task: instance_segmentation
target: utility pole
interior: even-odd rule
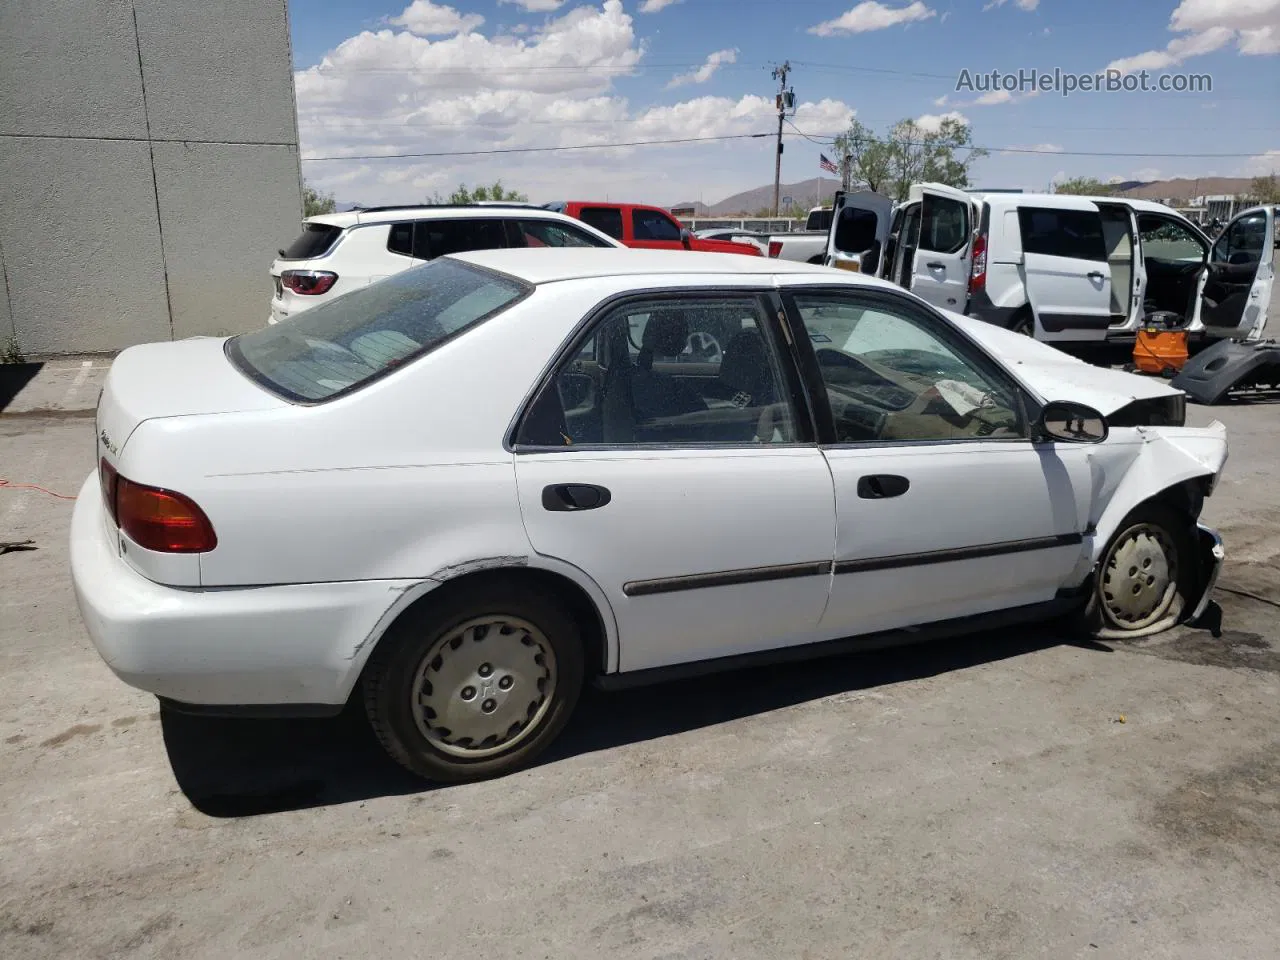
[[[773,71],[773,78],[779,81],[779,90],[776,100],[778,112],[778,128],[776,145],[773,205],[773,215],[776,219],[779,215],[781,159],[783,152],[783,144],[782,139],[784,122],[788,110],[794,110],[795,99],[794,90],[787,89],[787,78],[791,70],[788,60]]]

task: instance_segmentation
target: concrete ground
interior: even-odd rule
[[[1221,638],[1189,628],[1116,648],[1072,646],[1043,626],[972,636],[938,645],[730,675],[613,695],[589,694],[555,751],[537,768],[487,784],[428,789],[384,759],[357,718],[269,723],[196,720],[158,713],[155,700],[121,685],[95,655],[80,624],[68,580],[66,540],[71,504],[34,491],[0,490],[0,541],[32,539],[34,549],[0,555],[0,957],[366,958],[376,956],[746,958],[1272,958],[1280,954],[1280,512],[1280,404],[1214,409],[1230,428],[1232,459],[1205,516],[1225,532],[1230,558],[1218,597],[1225,614]],[[73,495],[93,462],[92,420],[22,413],[0,417],[0,476]]]

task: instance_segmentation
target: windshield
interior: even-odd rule
[[[243,372],[272,391],[295,401],[320,401],[348,392],[482,322],[525,296],[532,289],[518,281],[443,257],[321,304],[276,325],[231,339],[227,347],[228,356]]]

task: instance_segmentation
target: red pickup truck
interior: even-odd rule
[[[545,208],[579,219],[623,243],[626,247],[652,249],[677,249],[762,256],[761,251],[753,245],[728,241],[710,240],[696,237],[665,210],[651,206],[602,202],[564,201],[544,204]]]

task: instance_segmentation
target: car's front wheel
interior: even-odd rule
[[[529,762],[558,735],[576,703],[583,679],[583,656],[579,632],[573,618],[549,597],[517,581],[488,579],[471,587],[463,585],[438,598],[429,596],[397,620],[382,639],[364,672],[363,689],[367,715],[381,743],[392,757],[414,773],[432,780],[457,782],[503,775]]]
[[[1175,511],[1158,504],[1144,504],[1133,511],[1124,519],[1104,550],[1097,571],[1089,613],[1090,625],[1097,636],[1106,637],[1135,637],[1155,633],[1174,625],[1180,620],[1197,576],[1192,542],[1187,521]]]

